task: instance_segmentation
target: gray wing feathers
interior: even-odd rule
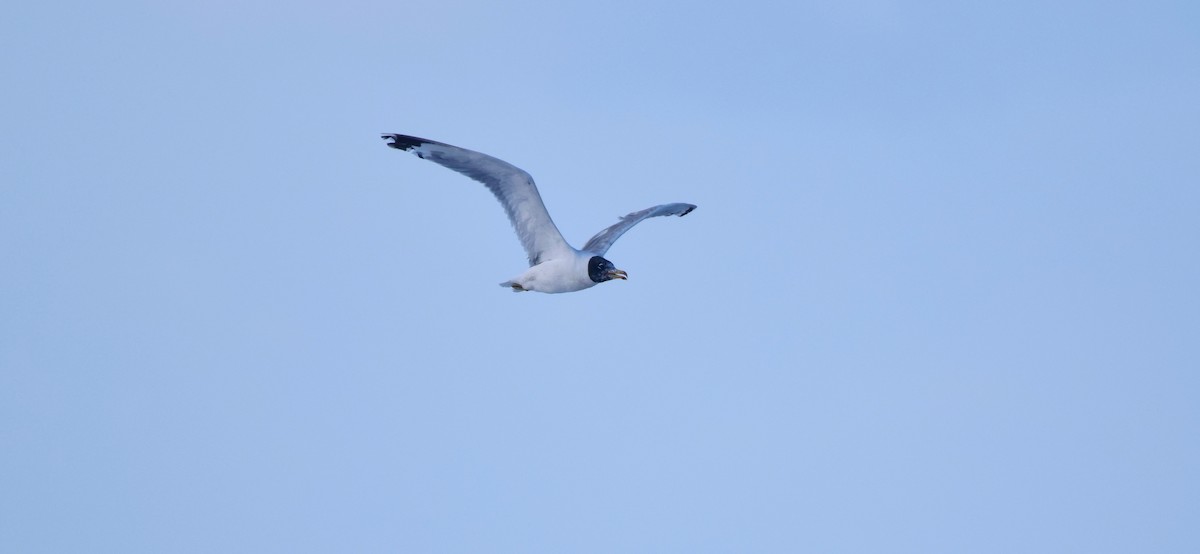
[[[677,215],[681,217],[689,213],[697,207],[695,205],[684,203],[673,203],[656,206],[639,211],[631,213],[621,218],[619,222],[598,233],[587,242],[582,250],[603,256],[617,239],[635,225],[648,218],[662,216]]]
[[[382,138],[390,140],[388,146],[411,152],[421,158],[437,163],[482,183],[495,195],[502,205],[527,254],[531,267],[554,255],[570,252],[571,248],[566,242],[549,215],[531,176],[526,172],[502,160],[477,152],[426,139],[396,134],[384,134]]]

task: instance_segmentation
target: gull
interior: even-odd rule
[[[483,183],[501,203],[527,255],[530,268],[520,275],[499,285],[517,292],[532,291],[547,293],[563,293],[584,290],[606,281],[617,279],[626,280],[629,275],[604,257],[616,240],[635,225],[648,218],[675,215],[683,217],[695,209],[695,205],[684,203],[663,204],[628,214],[587,241],[582,249],[576,249],[568,244],[550,217],[530,174],[504,161],[481,153],[426,139],[400,134],[382,134],[390,147],[415,154],[420,158],[434,162]]]

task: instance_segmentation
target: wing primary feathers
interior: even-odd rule
[[[571,254],[573,250],[562,237],[546,209],[531,176],[526,172],[502,160],[488,155],[436,141],[400,134],[384,133],[381,138],[389,141],[387,146],[412,153],[423,159],[429,160],[484,184],[500,202],[525,250],[531,266],[546,260]]]
[[[424,144],[442,144],[435,141],[411,136],[396,134],[388,134],[386,133],[381,135],[383,139],[391,141],[386,144],[390,147],[404,151],[410,151]],[[422,152],[414,152],[419,157],[424,159]]]
[[[685,203],[673,203],[656,206],[628,214],[620,218],[618,222],[596,234],[587,242],[582,250],[595,253],[603,256],[616,240],[635,225],[648,218],[673,215],[684,216],[692,212],[697,206]]]

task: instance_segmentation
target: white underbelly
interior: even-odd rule
[[[561,293],[579,291],[597,284],[589,278],[585,266],[581,269],[576,261],[568,258],[548,261],[530,268],[525,273],[513,280],[527,290],[548,293]]]

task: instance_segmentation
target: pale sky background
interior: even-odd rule
[[[154,2],[10,2],[0,27],[0,552],[1017,553],[1200,552],[1200,5],[1195,2],[499,2]],[[513,294],[496,285],[524,270],[524,255],[496,201],[476,182],[383,145],[379,132],[411,133],[494,154],[532,172],[564,235],[577,246],[624,213],[667,201],[700,205],[689,217],[649,220],[624,236],[608,254],[632,279],[568,295]]]

